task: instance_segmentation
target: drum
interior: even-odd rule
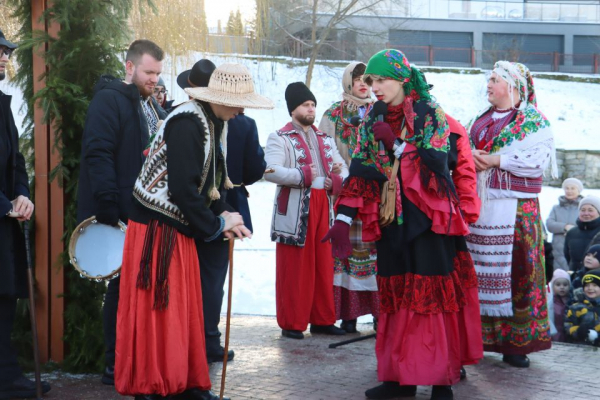
[[[82,277],[99,282],[105,280],[109,280],[118,276],[121,268],[125,237],[127,226],[119,220],[118,227],[111,226],[98,223],[94,216],[81,222],[73,233],[69,245],[69,252],[70,262],[79,272]]]

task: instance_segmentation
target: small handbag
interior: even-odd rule
[[[390,179],[383,184],[381,195],[381,201],[379,207],[379,223],[381,227],[385,227],[392,223],[394,220],[396,209],[395,205],[397,185],[397,175],[400,162],[400,159],[395,159]],[[403,128],[400,138],[404,139],[406,132],[406,127]]]
[[[388,181],[384,182],[381,194],[381,201],[379,207],[379,223],[381,227],[387,226],[393,222],[395,215],[395,206],[397,181],[396,179],[400,161],[397,158],[394,163],[391,175]]]

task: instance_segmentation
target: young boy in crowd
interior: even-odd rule
[[[587,272],[582,278],[583,288],[583,298],[569,307],[565,322],[565,332],[569,341],[600,346],[600,269],[595,269]]]
[[[552,279],[549,284],[549,293],[550,295],[548,299],[549,311],[550,320],[552,328],[552,341],[565,342],[566,338],[564,327],[565,316],[567,311],[567,308],[571,300],[570,287],[571,289],[571,283],[569,274],[560,268],[554,271]]]
[[[582,287],[582,280],[583,276],[587,274],[591,270],[600,268],[600,244],[598,244],[590,247],[587,251],[585,257],[583,261],[583,268],[573,274],[572,278],[573,288],[576,289]]]

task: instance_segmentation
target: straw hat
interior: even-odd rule
[[[225,106],[255,109],[273,109],[274,106],[271,100],[256,93],[255,94],[253,80],[251,74],[245,66],[238,64],[223,64],[216,69],[211,75],[208,87],[202,87],[188,88],[184,89],[187,94],[195,99]]]

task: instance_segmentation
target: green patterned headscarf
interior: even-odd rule
[[[368,63],[365,73],[365,78],[372,75],[389,78],[402,82],[404,85],[404,92],[406,96],[415,96],[415,93],[421,99],[430,100],[429,86],[426,82],[420,70],[414,66],[411,67],[405,55],[401,51],[394,49],[387,49],[379,52],[372,56]]]

